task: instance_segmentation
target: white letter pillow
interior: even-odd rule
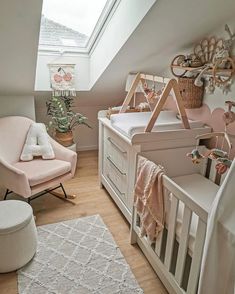
[[[51,159],[55,158],[55,155],[52,147],[49,140],[49,136],[43,123],[32,123],[29,129],[24,147],[21,155],[20,158],[23,161],[28,161],[33,160],[34,155],[35,156],[42,156],[43,159]]]

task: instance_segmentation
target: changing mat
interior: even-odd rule
[[[143,133],[145,128],[149,122],[152,112],[136,112],[134,113],[128,113],[114,114],[110,116],[111,125],[121,133],[126,136],[131,137],[137,133]],[[181,120],[177,118],[176,113],[172,111],[161,111],[158,118],[155,123],[154,128],[153,126],[152,132],[156,131],[160,131],[180,129],[184,128]],[[189,121],[191,128],[198,128],[203,127],[204,123],[200,121]]]

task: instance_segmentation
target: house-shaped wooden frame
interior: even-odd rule
[[[190,129],[190,127],[185,109],[183,103],[179,88],[178,83],[176,79],[172,79],[140,73],[137,73],[133,81],[129,91],[123,103],[119,113],[124,113],[126,110],[140,82],[144,83],[144,81],[148,80],[154,82],[164,83],[167,82],[161,95],[153,111],[147,126],[146,125],[145,132],[151,132],[154,125],[168,97],[171,92],[172,91],[175,96],[177,106],[183,125],[185,129]]]

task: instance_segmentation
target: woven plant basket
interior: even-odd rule
[[[178,80],[179,88],[185,108],[188,109],[200,108],[202,106],[204,91],[204,84],[200,87],[194,85],[195,78],[189,77],[180,77]]]

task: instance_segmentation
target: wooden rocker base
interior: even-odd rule
[[[64,197],[64,194],[59,192],[51,191],[53,192],[49,192],[50,194],[59,198],[62,198],[66,200],[67,199],[74,199],[78,196],[74,194],[70,195],[72,194],[67,194],[67,197]]]
[[[70,202],[71,203],[75,205],[76,204],[72,201],[71,200],[75,199],[77,196],[75,194],[71,195],[69,194],[65,194],[68,196],[66,197],[65,198],[64,193],[62,193],[54,191],[52,191],[48,192],[48,193],[64,201]]]

